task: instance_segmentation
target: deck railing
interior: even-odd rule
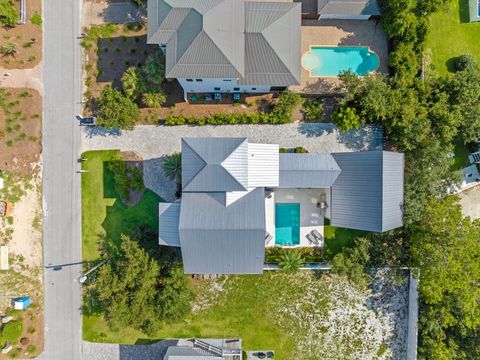
[[[208,351],[221,357],[228,355],[237,355],[241,354],[241,350],[237,349],[229,349],[217,347],[198,339],[194,339],[194,345],[204,350]]]

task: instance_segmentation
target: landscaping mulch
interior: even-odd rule
[[[31,17],[35,14],[42,15],[42,4],[41,0],[27,0],[26,24],[18,24],[12,28],[0,28],[0,47],[6,43],[13,42],[19,51],[13,56],[0,56],[0,67],[7,69],[21,69],[32,68],[39,64],[42,59],[42,27],[31,23]],[[16,8],[20,10],[20,0],[15,1]]]

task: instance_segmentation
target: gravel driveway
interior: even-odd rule
[[[352,131],[342,134],[333,124],[317,123],[302,123],[298,124],[272,125],[235,125],[209,126],[137,126],[133,131],[106,131],[100,128],[84,129],[82,136],[82,151],[115,149],[133,151],[137,152],[144,160],[144,175],[145,185],[167,201],[174,200],[175,185],[163,176],[162,163],[165,156],[180,150],[182,137],[206,137],[210,136],[241,137],[247,137],[250,142],[267,143],[275,143],[287,148],[302,146],[312,152],[318,152],[327,153],[382,149],[383,145],[381,132],[376,128],[368,126],[356,131]]]

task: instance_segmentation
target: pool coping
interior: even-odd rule
[[[319,48],[342,48],[346,47],[351,48],[367,48],[369,52],[374,53],[378,60],[378,66],[373,70],[366,73],[366,75],[356,75],[362,78],[370,74],[372,74],[378,70],[380,66],[380,56],[376,52],[372,50],[370,46],[352,45],[345,46],[333,45],[309,45],[309,50],[303,54],[302,53],[301,60],[301,67],[309,73],[309,77],[313,79],[324,78],[337,79],[340,77],[337,75],[313,76],[312,75],[312,71],[304,67],[302,59],[307,54],[312,53],[312,47]]]

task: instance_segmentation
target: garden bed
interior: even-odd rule
[[[28,0],[26,3],[27,10],[26,15],[26,24],[18,24],[12,28],[0,28],[0,47],[9,44],[14,44],[17,50],[16,54],[8,55],[0,55],[0,68],[11,69],[20,69],[33,68],[41,62],[42,58],[42,23],[41,25],[42,4],[41,0]],[[19,11],[20,8],[20,1],[18,0],[14,3]],[[33,20],[37,24],[32,23],[32,16]]]
[[[42,106],[42,99],[40,95],[37,91],[31,89],[21,88],[14,89],[10,88],[0,88],[0,170],[5,170],[18,172],[24,175],[30,175],[38,173],[40,170],[39,162],[41,150]]]

